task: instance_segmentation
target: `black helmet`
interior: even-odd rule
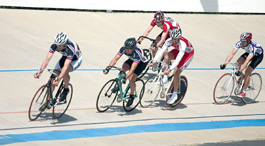
[[[136,39],[134,38],[129,38],[125,41],[124,46],[129,49],[133,49],[136,45]]]

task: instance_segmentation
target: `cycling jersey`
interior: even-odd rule
[[[249,55],[254,56],[258,56],[263,54],[263,48],[257,43],[253,41],[252,41],[245,47],[243,47],[241,41],[240,41],[238,42],[237,42],[234,48],[237,50],[240,48],[244,49],[248,54],[249,52]]]
[[[131,55],[126,54],[126,49],[125,51],[126,47],[125,46],[121,47],[121,48],[118,53],[119,56],[122,56],[124,54],[128,56],[129,58],[129,59],[138,64],[141,62],[146,63],[148,61],[146,56],[145,55],[143,51],[140,47],[136,46],[134,50]]]
[[[160,28],[162,29],[164,33],[168,33],[169,32],[175,28],[181,29],[180,28],[180,27],[178,23],[169,17],[165,17],[163,23],[163,24]],[[154,19],[153,19],[150,25],[154,27],[155,25],[156,27],[156,23]]]
[[[80,58],[82,55],[78,45],[75,42],[68,39],[67,42],[66,48],[58,52],[60,53],[64,56],[66,56],[66,59],[72,60],[74,61]],[[50,53],[55,53],[53,52],[58,51],[57,45],[55,44],[56,43],[52,44],[49,50]]]
[[[181,37],[178,44],[174,45],[172,43],[172,39],[170,38],[166,40],[162,48],[157,54],[153,60],[155,62],[156,62],[161,58],[163,54],[170,46],[174,47],[175,48],[171,51],[175,57],[175,62],[171,65],[170,70],[175,70],[173,69],[177,67],[181,69],[183,69],[182,70],[186,68],[191,61],[193,57],[194,51],[192,44],[185,38],[183,37]],[[185,60],[184,62],[182,61],[183,59]],[[181,61],[181,65],[180,63]]]

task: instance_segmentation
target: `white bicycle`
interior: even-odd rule
[[[171,75],[169,78],[169,82],[167,85],[167,86],[162,83],[163,76],[163,72],[161,70],[158,74],[151,77],[145,82],[145,91],[144,95],[141,100],[140,105],[143,107],[150,107],[156,100],[157,102],[157,97],[160,96],[160,98],[165,98],[166,96],[166,100],[167,102],[170,98],[174,90],[173,82],[174,76],[175,75]],[[187,78],[185,76],[181,75],[180,79],[180,83],[178,91],[178,99],[172,104],[168,104],[169,107],[175,107],[180,104],[184,97],[187,90],[188,84]],[[167,69],[168,67],[168,66],[165,61],[161,61],[158,63],[161,63],[161,69]]]
[[[233,67],[231,73],[226,73],[220,77],[215,86],[213,93],[213,98],[216,104],[221,104],[228,103],[226,102],[230,99],[233,92],[234,90],[234,93],[237,97],[241,92],[244,84],[244,79],[243,75],[239,77],[238,78],[235,74],[239,69],[239,65],[238,67],[236,63],[228,63],[231,64]],[[258,96],[261,90],[262,86],[262,77],[257,73],[252,73],[250,76],[250,82],[246,90],[246,97],[241,98],[243,102],[247,104],[250,103],[254,102]],[[234,88],[234,86],[236,86],[235,89]]]

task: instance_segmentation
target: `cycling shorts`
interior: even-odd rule
[[[65,61],[67,57],[68,56],[62,56],[60,60],[59,60],[55,66],[54,70],[57,71],[61,72],[62,67],[63,68]],[[73,61],[73,59],[70,65],[72,67],[72,71],[76,70],[81,64],[82,62],[82,57],[81,55],[78,59]]]
[[[134,73],[138,76],[143,72],[147,65],[147,61],[146,63],[144,63],[141,61],[136,68],[134,72]],[[129,59],[124,62],[124,63],[128,64],[130,66],[131,68],[131,66],[133,62],[133,61]]]
[[[194,55],[194,49],[189,53],[185,52],[183,57],[182,58],[177,67],[182,70],[182,71],[186,69],[192,60]],[[175,60],[179,52],[179,50],[175,49],[174,49],[170,51],[174,56],[174,58]]]
[[[263,59],[263,54],[257,56],[253,56],[253,57],[250,62],[249,66],[250,66],[254,69],[260,64]],[[250,53],[245,52],[247,53],[242,54],[241,57],[243,57],[245,60],[249,54]]]

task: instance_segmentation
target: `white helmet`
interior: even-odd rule
[[[61,32],[56,35],[54,43],[57,45],[62,45],[66,43],[64,42],[67,42],[68,37],[66,33],[62,32]]]
[[[173,29],[170,33],[170,37],[174,39],[179,39],[182,35],[181,29]]]

